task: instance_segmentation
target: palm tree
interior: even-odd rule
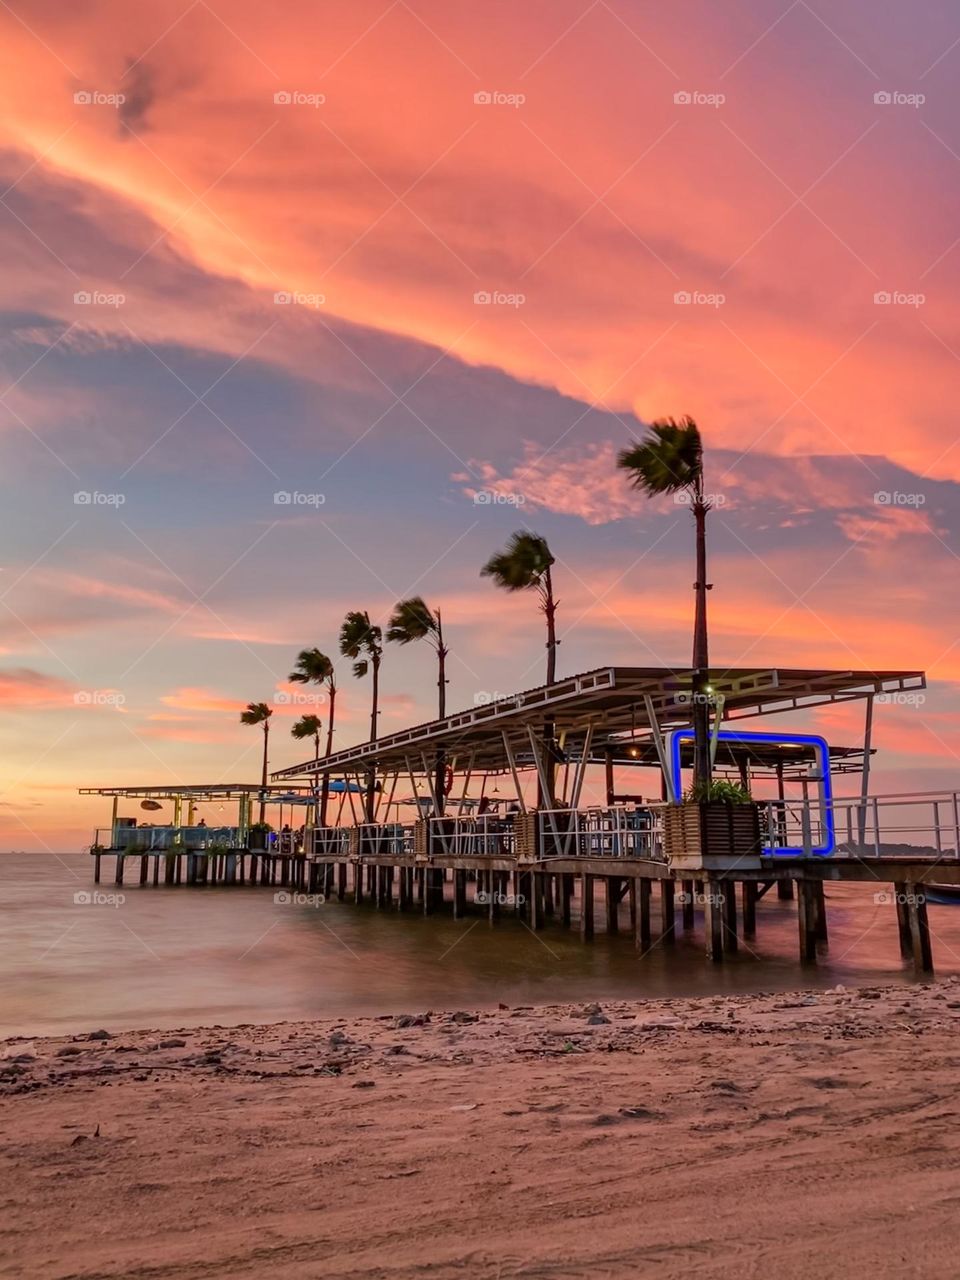
[[[263,730],[262,789],[266,789],[268,778],[268,743],[270,718],[274,712],[265,702],[255,703],[250,702],[240,716],[241,723],[247,725],[255,725],[262,724]],[[262,825],[265,820],[265,799],[262,791],[259,809],[259,821]]]
[[[555,619],[557,603],[554,598],[551,571],[555,561],[545,538],[532,532],[519,531],[512,535],[505,549],[492,556],[481,571],[481,575],[493,578],[497,586],[509,591],[536,589],[540,598],[539,608],[545,614],[547,627],[547,684],[554,684],[556,676],[556,650],[558,643]]]
[[[291,735],[298,740],[313,739],[315,751],[315,759],[320,757],[320,737],[322,722],[319,716],[311,714],[304,714],[291,728]]]
[[[449,651],[444,644],[440,609],[432,611],[421,597],[413,597],[397,603],[389,623],[386,638],[388,642],[395,642],[403,645],[426,638],[435,649],[438,659],[438,719],[445,719],[446,689],[445,664]]]
[[[441,721],[445,718],[446,698],[446,684],[445,663],[449,652],[444,642],[440,609],[431,610],[421,597],[412,597],[397,603],[387,629],[386,640],[404,645],[418,640],[427,639],[436,651],[438,660],[438,717]],[[437,751],[436,761],[435,792],[437,800],[437,814],[442,816],[444,804],[445,758],[442,748]]]
[[[362,678],[370,671],[372,675],[372,687],[370,741],[376,741],[378,733],[379,674],[383,651],[382,631],[380,626],[372,624],[366,611],[349,611],[345,617],[340,634],[340,653],[354,660],[353,671],[355,677]],[[370,768],[366,800],[366,813],[368,822],[374,821],[375,770]]]
[[[315,648],[301,651],[297,659],[295,669],[288,678],[294,683],[312,683],[326,686],[329,703],[325,756],[329,756],[332,751],[335,716],[336,687],[334,666],[331,660],[319,650]],[[329,793],[329,773],[324,771],[321,793],[319,824],[325,827]]]
[[[618,465],[630,473],[633,485],[649,496],[684,493],[692,509],[696,527],[696,600],[693,651],[693,719],[695,739],[695,784],[701,788],[709,785],[712,771],[710,758],[709,669],[706,593],[712,585],[707,582],[706,553],[706,515],[712,506],[703,493],[703,448],[699,429],[691,417],[685,416],[678,422],[671,418],[655,420],[645,441],[635,443],[618,454]]]
[[[555,618],[557,603],[554,598],[551,570],[555,560],[545,539],[534,532],[518,531],[512,535],[505,549],[492,556],[481,571],[481,576],[491,577],[498,586],[508,591],[536,590],[540,598],[539,608],[547,618],[547,685],[554,684],[556,677],[556,650],[558,643]],[[544,723],[543,747],[546,787],[538,780],[538,807],[552,808],[554,804],[556,767],[555,722],[548,718]]]

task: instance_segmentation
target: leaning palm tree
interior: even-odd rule
[[[685,416],[678,422],[671,418],[654,421],[647,438],[621,451],[618,456],[618,465],[629,473],[634,486],[649,496],[684,494],[692,509],[696,527],[696,600],[693,651],[693,719],[695,739],[695,784],[699,787],[709,786],[712,771],[710,758],[709,669],[706,593],[712,585],[707,582],[706,555],[706,515],[712,506],[703,493],[703,448],[699,429],[691,417]]]
[[[499,587],[508,591],[535,589],[540,597],[539,609],[545,614],[547,629],[547,684],[554,683],[556,676],[556,649],[559,642],[556,636],[556,602],[554,598],[551,569],[555,562],[546,539],[533,532],[519,531],[512,535],[505,549],[492,556],[481,570],[481,576],[491,577]]]
[[[270,718],[273,713],[271,708],[265,703],[249,703],[240,716],[241,723],[247,725],[262,725],[263,731],[262,787],[261,798],[259,808],[259,821],[262,825],[265,820],[265,791],[268,779],[268,745]]]
[[[340,651],[344,656],[354,660],[353,671],[355,677],[363,679],[370,671],[372,678],[370,741],[376,741],[378,734],[379,674],[383,651],[382,629],[371,622],[369,615],[366,611],[349,611],[345,617],[340,634]],[[366,799],[366,814],[368,823],[374,821],[375,770],[370,768]]]
[[[547,685],[554,684],[556,677],[556,649],[559,642],[556,635],[556,602],[554,597],[551,569],[555,562],[546,539],[534,532],[518,531],[511,536],[505,549],[492,556],[481,570],[481,576],[491,577],[498,586],[507,591],[536,590],[540,598],[539,608],[545,614],[547,629]],[[544,724],[544,738],[543,745],[545,782],[538,782],[538,807],[552,808],[554,803],[556,765],[555,722],[548,718]]]
[[[427,639],[435,649],[438,659],[438,718],[443,719],[445,715],[446,699],[446,683],[445,664],[449,651],[444,643],[440,609],[431,610],[421,597],[412,597],[397,604],[388,626],[386,641],[405,645],[418,640]]]
[[[322,722],[319,716],[312,714],[304,714],[291,728],[291,735],[298,740],[313,739],[315,751],[315,760],[320,757],[320,735],[322,727]]]
[[[425,638],[435,648],[438,660],[438,719],[445,719],[446,697],[446,659],[449,652],[444,642],[440,609],[431,610],[421,597],[412,597],[397,603],[389,623],[386,635],[387,641],[405,645]],[[442,748],[437,751],[435,782],[436,809],[438,816],[443,814],[445,789],[445,758]]]
[[[332,751],[335,716],[336,687],[334,666],[331,660],[319,650],[315,648],[301,651],[297,659],[295,669],[288,678],[293,682],[326,686],[329,704],[326,739],[325,756],[329,756]],[[322,783],[319,820],[320,826],[325,826],[329,795],[330,780],[328,772],[324,772]]]

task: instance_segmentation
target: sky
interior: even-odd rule
[[[688,508],[631,492],[615,457],[654,418],[693,414],[704,433],[710,513],[712,659],[718,664],[926,670],[926,697],[877,709],[875,791],[958,786],[960,430],[954,418],[960,366],[960,14],[948,0],[729,0],[592,0],[443,0],[288,0],[281,10],[246,0],[15,0],[0,7],[0,312],[0,521],[0,849],[78,849],[109,814],[105,804],[75,795],[78,786],[254,780],[261,736],[238,722],[247,701],[273,703],[272,768],[305,758],[288,729],[304,708],[290,699],[289,672],[301,647],[334,653],[343,613],[359,607],[384,622],[396,600],[417,592],[442,609],[450,648],[450,708],[541,683],[546,652],[535,599],[499,594],[478,570],[516,528],[542,532],[557,555],[561,675],[610,664],[686,665],[691,650],[693,526]],[[381,733],[431,717],[437,688],[429,649],[389,647],[384,663]],[[369,688],[341,662],[336,746],[366,738]],[[789,721],[855,744],[863,734],[861,706]]]

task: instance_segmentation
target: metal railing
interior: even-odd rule
[[[648,806],[615,806],[570,810],[542,810],[538,815],[540,846],[543,858],[591,857],[630,858],[664,861],[662,834],[662,805],[652,804]]]
[[[135,827],[98,828],[95,833],[94,844],[103,848],[135,853],[168,851],[173,850],[208,851],[214,847],[236,849],[240,847],[238,827],[161,826],[141,826]]]
[[[322,827],[308,830],[304,834],[305,848],[308,855],[320,860],[345,858],[349,855],[350,828],[334,827]]]
[[[429,819],[428,836],[428,851],[431,856],[462,857],[484,856],[501,857],[513,857],[515,849],[514,818],[488,814],[465,817],[436,817]]]
[[[412,857],[414,853],[414,825],[397,823],[381,824],[365,823],[358,826],[358,856],[363,857]]]
[[[960,791],[935,791],[858,797],[837,797],[823,805],[818,801],[770,801],[765,804],[766,846],[783,851],[786,845],[798,854],[852,854],[863,857],[925,856],[960,857]]]

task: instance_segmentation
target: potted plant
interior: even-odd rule
[[[728,781],[717,780],[692,788],[681,802],[669,805],[664,812],[664,849],[670,865],[689,870],[704,869],[727,870],[759,868],[761,850],[760,807],[744,787]]]
[[[266,852],[269,846],[269,836],[273,829],[270,824],[262,821],[251,825],[248,832],[247,845],[248,850],[252,852]]]

